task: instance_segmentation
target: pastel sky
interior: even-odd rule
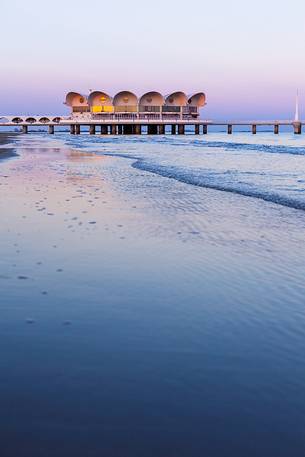
[[[296,88],[300,93],[300,102],[305,114],[305,0],[243,0],[193,0],[188,2],[176,0],[156,0],[152,1],[136,0],[53,0],[49,2],[34,0],[1,0],[0,37],[1,58],[0,89],[1,101],[0,114],[60,114],[68,112],[63,103],[65,93],[70,90],[88,93],[90,89],[104,90],[112,94],[123,89],[129,89],[139,94],[155,88],[165,94],[178,89],[190,93],[203,90],[207,96],[208,104],[201,116],[208,119],[241,118],[281,119],[293,117]]]

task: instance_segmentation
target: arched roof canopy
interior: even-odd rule
[[[112,99],[109,95],[104,92],[100,91],[94,91],[92,92],[91,92],[88,98],[88,102],[90,106],[107,106],[112,105]]]
[[[40,123],[46,123],[50,122],[50,119],[46,117],[41,117],[39,120]]]
[[[4,117],[0,117],[0,123],[7,123],[11,121],[7,118],[5,117]]]
[[[183,106],[187,105],[188,102],[187,97],[185,93],[180,91],[177,91],[167,96],[165,101],[166,105],[173,106]]]
[[[19,117],[16,117],[12,119],[12,122],[15,123],[19,123],[23,122],[23,119]]]
[[[26,118],[25,122],[31,123],[35,123],[36,121],[37,120],[33,117],[30,117]]]
[[[140,106],[163,106],[165,101],[163,96],[158,92],[154,91],[151,91],[146,93],[140,98],[139,103]]]
[[[65,104],[72,107],[75,106],[88,106],[88,102],[87,97],[79,93],[75,92],[69,92],[66,96]]]
[[[204,93],[202,92],[198,92],[200,93],[193,94],[188,100],[188,104],[192,106],[203,107],[206,103],[206,97]]]
[[[113,101],[113,105],[116,106],[130,106],[137,105],[138,103],[138,99],[136,95],[131,92],[127,91],[121,91],[114,96]]]

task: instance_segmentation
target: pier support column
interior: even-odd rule
[[[228,134],[232,134],[233,130],[233,128],[232,124],[228,124],[227,128],[227,132]]]
[[[80,134],[80,124],[76,124],[75,127],[75,134],[78,135]]]
[[[203,124],[203,134],[207,135],[206,134],[208,133],[208,125],[207,124]]]
[[[107,135],[108,131],[107,125],[101,125],[101,134],[103,135]]]
[[[254,136],[257,132],[257,127],[254,123],[252,126],[252,133]]]
[[[171,134],[174,135],[176,134],[176,126],[177,125],[173,124],[171,126]]]
[[[294,134],[299,135],[302,133],[302,126],[301,122],[294,122],[293,124],[294,130]]]
[[[279,126],[280,125],[276,124],[274,126],[274,134],[279,134]]]
[[[49,125],[48,128],[48,133],[50,134],[54,134],[54,125]]]
[[[178,134],[180,135],[184,135],[185,133],[185,125],[183,124],[179,124],[178,127]]]
[[[74,136],[75,132],[75,126],[76,125],[72,124],[70,126],[70,134],[73,134]]]
[[[125,135],[129,135],[133,133],[133,125],[129,124],[125,124],[123,127],[123,134]]]
[[[165,133],[165,126],[164,124],[160,124],[159,127],[159,135],[164,135]]]
[[[110,127],[111,135],[116,135],[117,133],[117,128],[115,127],[118,127],[114,124],[113,123]]]
[[[158,133],[158,126],[156,125],[148,125],[147,133],[150,135],[154,135]]]
[[[199,135],[199,124],[195,124],[195,135]]]
[[[96,131],[95,126],[94,124],[90,124],[89,129],[90,136],[91,135],[95,135]]]
[[[121,135],[123,134],[123,126],[122,125],[118,125],[118,134]]]
[[[27,125],[23,125],[22,128],[22,133],[27,134],[28,132],[28,126]]]
[[[142,132],[142,128],[141,124],[135,124],[134,129],[134,134],[139,135],[141,135]]]

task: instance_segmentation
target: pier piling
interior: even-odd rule
[[[185,133],[185,125],[183,124],[179,124],[178,127],[178,134],[180,135],[184,135]]]
[[[227,132],[228,134],[232,134],[233,130],[233,128],[232,124],[228,124],[227,128]]]
[[[141,135],[142,131],[142,127],[141,124],[137,124],[135,125],[134,134],[138,135]]]
[[[22,132],[23,134],[27,134],[28,132],[28,126],[24,125],[22,127]]]
[[[294,134],[299,135],[302,133],[302,126],[301,122],[293,122],[294,132]]]
[[[123,133],[124,135],[128,135],[133,134],[133,126],[128,124],[124,124],[126,125],[123,125]]]
[[[160,124],[158,127],[159,133],[160,135],[164,135],[165,133],[165,126],[164,124]]]
[[[195,135],[199,135],[200,131],[199,133],[199,124],[195,124]]]
[[[275,135],[279,134],[279,126],[280,125],[276,124],[274,126],[274,134],[277,134]]]
[[[90,135],[95,135],[96,131],[95,130],[95,125],[92,125],[92,123],[89,127],[89,131]]]
[[[203,124],[203,133],[205,136],[208,132],[208,125],[207,124]]]
[[[80,134],[80,124],[75,124],[75,134],[78,135]]]
[[[150,135],[154,135],[158,133],[158,126],[156,125],[148,125],[147,129],[147,133]]]
[[[176,134],[176,126],[177,125],[173,124],[171,126],[171,134],[174,135]]]
[[[257,132],[257,128],[256,124],[253,124],[252,127],[252,133],[254,136]]]

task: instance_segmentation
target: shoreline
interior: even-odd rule
[[[97,149],[89,151],[99,157],[119,157],[132,160],[131,166],[140,171],[144,171],[164,178],[173,179],[176,181],[196,187],[200,187],[204,189],[210,189],[243,197],[261,200],[271,204],[280,206],[298,211],[305,211],[305,202],[295,201],[293,197],[291,198],[278,195],[274,192],[263,193],[255,188],[239,189],[227,183],[221,184],[206,182],[198,177],[192,178],[187,177],[184,173],[175,172],[167,167],[157,167],[153,162],[149,163],[142,157],[136,154],[130,152],[126,153],[107,151],[102,151]],[[3,160],[19,156],[18,152],[14,152],[18,147],[18,145],[11,149],[4,147],[19,136],[20,148],[23,140],[18,133],[0,133],[0,160]],[[221,147],[231,148],[234,153],[235,147],[240,143],[220,143],[219,141],[214,144],[206,141],[203,145],[209,149],[212,147],[218,149]],[[63,149],[72,147],[80,153],[84,153],[83,147],[79,145],[73,146],[68,138],[57,138],[55,140],[59,140]],[[256,151],[258,145],[248,143],[240,145],[249,152]],[[273,145],[266,147],[266,152],[276,152],[276,150],[282,151],[282,146]],[[300,155],[297,151],[298,147],[291,145],[288,149],[293,154]],[[49,140],[44,136],[41,142],[52,143],[53,137]],[[104,142],[92,144],[101,146]],[[175,146],[180,147],[183,145],[179,143]],[[111,145],[107,140],[106,145]],[[93,139],[89,135],[87,139]]]
[[[282,160],[284,154],[288,153],[292,156],[300,156],[294,160],[302,161],[304,154],[303,144],[294,145],[291,141],[288,147],[275,142],[270,145],[263,140],[258,144],[252,142],[242,143],[247,139],[240,137],[235,138],[233,142],[227,142],[219,140],[201,142],[197,139],[176,138],[176,142],[171,145],[177,149],[184,148],[181,157],[186,158],[193,147],[201,147],[203,153],[209,154],[215,150],[220,155],[222,149],[231,152],[222,158],[227,162],[227,168],[213,170],[208,160],[205,163],[205,167],[198,168],[198,173],[192,173],[187,162],[185,168],[182,160],[177,164],[177,156],[171,164],[171,157],[170,153],[164,157],[161,164],[157,155],[150,155],[146,156],[143,152],[150,144],[155,154],[158,149],[169,147],[171,142],[158,140],[156,137],[150,140],[139,141],[133,137],[126,140],[120,140],[119,144],[126,144],[125,150],[118,149],[117,141],[102,143],[90,136],[88,140],[84,139],[78,145],[78,139],[74,137],[73,139],[67,139],[67,144],[82,151],[87,149],[98,155],[102,154],[113,157],[119,157],[132,160],[132,165],[135,169],[178,181],[185,184],[206,189],[213,189],[221,192],[259,200],[275,205],[299,211],[305,211],[305,202],[300,198],[301,194],[299,190],[289,193],[281,192],[280,186],[269,189],[265,182],[262,186],[251,180],[251,175],[259,177],[259,171],[255,171],[256,163],[249,157],[260,152],[264,153],[264,158],[272,155]],[[247,165],[241,155],[242,162],[236,167],[231,167],[235,156],[240,153],[253,162],[252,168]],[[143,151],[135,152],[135,147],[140,143],[143,147]],[[270,168],[270,177],[274,169]],[[195,164],[198,157],[194,157]]]
[[[0,148],[0,159],[1,161],[4,160],[15,157],[18,157],[18,154],[9,150],[7,150]]]

